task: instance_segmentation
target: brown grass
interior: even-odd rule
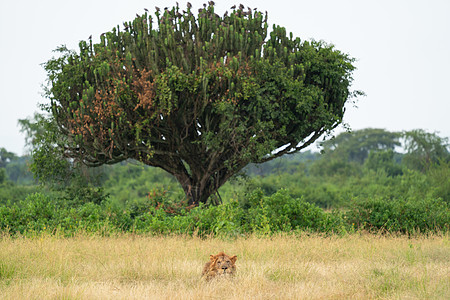
[[[102,237],[82,236],[67,239],[48,236],[33,238],[13,238],[5,237],[0,240],[0,299],[450,299],[450,244],[448,236],[419,237],[414,238],[356,234],[344,237],[298,236],[280,236],[269,238],[248,237],[234,240],[206,239],[183,237],[148,237],[128,235],[108,238]],[[200,280],[202,267],[210,255],[221,251],[238,256],[236,278],[206,282]]]

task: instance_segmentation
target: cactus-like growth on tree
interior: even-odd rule
[[[214,10],[214,2],[199,10],[196,18],[190,5],[182,12],[178,6],[163,11],[156,9],[156,18],[146,13],[102,35],[100,43],[93,43],[92,39],[80,42],[79,53],[60,48],[61,56],[45,63],[49,83],[47,94],[51,102],[48,108],[61,133],[66,138],[60,145],[67,156],[91,166],[116,163],[128,159],[134,159],[151,166],[159,167],[174,175],[182,186],[191,204],[203,202],[230,178],[250,162],[264,162],[287,153],[294,153],[309,145],[324,133],[334,128],[343,121],[344,105],[353,93],[349,90],[352,79],[353,59],[323,43],[303,41],[286,32],[284,27],[274,26],[268,37],[267,14],[240,7],[220,17]]]

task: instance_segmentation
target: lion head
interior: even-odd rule
[[[220,254],[214,255],[210,255],[210,261],[206,263],[203,270],[202,275],[207,281],[217,276],[226,275],[232,275],[236,272],[236,267],[235,263],[238,257],[235,255],[231,257],[227,255],[223,252],[218,253]]]

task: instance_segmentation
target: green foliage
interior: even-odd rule
[[[383,129],[376,129],[368,128],[351,132],[345,132],[340,134],[336,137],[323,143],[324,151],[326,155],[332,158],[339,158],[345,161],[350,161],[362,164],[368,158],[369,153],[384,150],[394,150],[396,146],[400,146],[400,133],[394,132],[389,132]]]
[[[102,188],[98,186],[101,175],[101,170],[90,168],[73,161],[67,160],[66,157],[63,144],[58,144],[64,142],[64,137],[57,131],[56,126],[51,117],[47,119],[44,115],[35,114],[33,118],[18,120],[22,128],[21,131],[26,133],[26,142],[31,151],[32,155],[30,166],[30,170],[34,176],[40,183],[53,190],[62,193],[62,199],[66,202],[76,205],[80,203],[90,202],[99,203],[107,197]]]
[[[351,162],[344,160],[340,158],[334,158],[332,157],[328,159],[322,159],[311,166],[310,171],[312,175],[320,177],[337,176],[344,177],[357,176],[361,176],[361,169],[359,164],[355,162]]]
[[[0,206],[0,231],[7,231],[12,234],[32,234],[42,232],[58,232],[65,235],[72,235],[78,232],[90,232],[104,234],[110,234],[116,232],[129,232],[159,234],[184,234],[205,236],[211,234],[222,236],[236,236],[254,233],[266,235],[281,232],[297,232],[306,231],[328,233],[343,233],[357,229],[362,230],[394,232],[411,234],[419,232],[445,232],[449,230],[450,212],[448,204],[441,199],[430,198],[416,199],[389,199],[377,198],[369,199],[359,198],[344,213],[336,211],[328,212],[300,198],[293,198],[287,190],[281,190],[270,196],[265,196],[259,189],[246,196],[246,201],[241,203],[234,201],[219,205],[206,207],[202,205],[192,208],[186,207],[176,210],[164,205],[154,206],[151,200],[131,204],[127,207],[123,208],[107,202],[100,204],[88,202],[75,206],[68,206],[56,198],[40,193],[35,193],[18,203]],[[163,203],[165,195],[161,194],[157,202]]]
[[[57,215],[58,213],[55,202],[45,195],[37,193],[30,195],[25,200],[8,207],[1,207],[0,226],[3,230],[11,230],[13,233],[18,232],[22,233],[30,231],[44,231],[50,228],[54,229],[57,225]]]
[[[10,203],[14,203],[25,199],[27,195],[35,192],[39,189],[36,186],[28,185],[31,180],[31,174],[28,172],[26,164],[26,157],[18,157],[12,153],[7,151],[3,147],[0,150],[0,163],[5,167],[0,167],[0,205],[4,205]],[[27,185],[21,185],[25,182]]]
[[[0,185],[3,185],[6,180],[7,177],[5,168],[0,168]]]
[[[24,234],[45,231],[50,232],[57,231],[70,235],[79,231],[92,232],[134,231],[140,233],[166,234],[179,233],[205,235],[209,234],[235,236],[249,233],[272,234],[277,232],[293,230],[305,230],[321,232],[342,232],[346,230],[341,215],[327,213],[316,206],[299,199],[294,199],[285,191],[280,191],[269,197],[265,197],[257,191],[249,196],[250,207],[246,208],[235,201],[217,206],[206,207],[202,205],[194,208],[182,209],[169,211],[162,206],[155,206],[150,203],[135,203],[125,210],[106,204],[100,205],[90,202],[73,207],[60,205],[58,200],[38,192],[29,196],[23,201],[10,206],[0,206],[0,230],[7,230],[11,233],[19,233]]]
[[[330,140],[323,142],[323,157],[311,166],[310,171],[312,175],[321,177],[334,176],[347,177],[358,176],[362,176],[363,170],[362,166],[364,165],[369,169],[375,171],[383,171],[387,173],[391,176],[401,175],[402,169],[394,160],[394,150],[396,146],[400,146],[399,140],[401,135],[395,132],[391,132],[381,129],[369,129],[358,130],[353,132],[345,132]]]
[[[245,12],[242,7],[221,17],[214,12],[214,2],[209,2],[195,17],[190,8],[181,12],[178,6],[155,13],[157,19],[146,13],[134,20],[101,35],[99,43],[80,41],[79,52],[70,51],[64,47],[57,48],[60,56],[50,60],[44,65],[48,75],[47,96],[51,102],[45,109],[52,115],[48,123],[57,126],[50,131],[55,139],[47,139],[48,143],[34,153],[36,166],[33,170],[42,178],[67,174],[58,172],[68,167],[64,165],[52,165],[56,160],[46,161],[45,152],[60,157],[69,157],[91,166],[110,164],[132,159],[163,169],[172,174],[181,185],[190,204],[206,203],[229,178],[251,162],[264,162],[288,153],[294,153],[309,145],[324,133],[333,129],[342,122],[345,101],[362,93],[350,91],[354,59],[322,42],[304,41],[287,34],[286,29],[275,25],[269,35],[267,16],[256,10]]]
[[[0,206],[0,229],[11,233],[30,234],[42,232],[53,232],[58,231],[64,234],[70,235],[79,231],[92,232],[102,232],[103,228],[113,231],[114,227],[110,224],[108,212],[105,208],[91,202],[75,207],[65,207],[58,199],[42,193],[36,193],[28,196],[25,200],[6,206]]]
[[[450,161],[446,162],[443,162],[437,165],[432,166],[427,172],[426,176],[427,180],[427,186],[430,190],[431,196],[435,198],[442,198],[445,202],[450,203]]]
[[[75,171],[74,164],[65,159],[64,150],[64,138],[57,130],[56,125],[51,117],[47,117],[43,115],[36,114],[31,118],[19,120],[21,127],[21,131],[26,133],[26,144],[31,149],[32,159],[30,166],[30,170],[36,179],[42,182],[55,186],[66,186],[72,179]]]
[[[175,201],[180,201],[185,200],[185,195],[174,177],[168,173],[160,169],[147,166],[141,163],[130,161],[110,166],[105,166],[102,178],[102,186],[107,194],[109,194],[111,201],[115,202],[119,205],[124,205],[131,201],[144,198],[154,191],[158,192],[165,191],[171,196],[164,198],[169,198]]]
[[[450,208],[448,204],[441,199],[428,198],[422,199],[391,199],[373,198],[371,199],[362,199],[355,202],[351,210],[346,213],[347,220],[358,228],[374,231],[384,230],[388,232],[396,232],[405,233],[447,231],[449,230],[450,214]]]
[[[71,185],[67,186],[63,193],[62,200],[69,205],[77,205],[91,202],[97,204],[99,204],[107,199],[108,195],[104,193],[103,187],[97,187],[92,185],[88,183],[80,182],[82,183],[75,183]]]
[[[402,167],[398,164],[395,163],[394,158],[394,151],[390,149],[389,150],[372,152],[369,153],[369,156],[364,165],[369,169],[375,171],[384,171],[389,176],[397,176],[402,174]]]
[[[10,152],[9,152],[4,148],[0,148],[0,168],[5,168],[12,160],[16,158],[16,156],[14,153]]]
[[[30,160],[29,156],[24,156],[20,157],[17,157],[13,159],[7,164],[6,169],[7,174],[10,181],[14,182],[16,184],[25,185],[29,185],[34,184],[33,176],[29,169]]]
[[[11,182],[7,182],[0,185],[0,205],[7,205],[8,203],[12,204],[21,201],[26,198],[30,194],[40,191],[39,187],[35,186],[30,186],[16,185]]]
[[[410,131],[404,133],[405,144],[405,148],[407,152],[403,159],[404,164],[409,168],[418,170],[425,171],[435,164],[446,163],[450,162],[450,155],[448,138],[441,138],[435,133],[429,133],[421,129]]]
[[[281,190],[269,197],[264,197],[260,190],[249,196],[248,202],[250,205],[246,215],[246,221],[244,227],[249,231],[267,234],[277,232],[283,232],[295,230],[308,230],[320,232],[332,232],[330,231],[341,232],[346,230],[342,219],[340,215],[327,213],[318,207],[301,199],[295,199],[290,196],[287,190]]]
[[[242,170],[244,173],[250,176],[265,176],[276,173],[278,174],[282,173],[286,173],[291,174],[297,172],[299,168],[307,171],[307,167],[320,158],[320,153],[314,152],[309,150],[305,151],[283,156],[267,162],[260,164],[250,164]]]

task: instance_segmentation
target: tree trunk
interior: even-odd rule
[[[218,188],[223,185],[229,177],[223,178],[217,178],[215,179],[211,176],[204,175],[203,178],[197,179],[193,179],[192,176],[188,176],[185,174],[174,174],[177,179],[180,183],[183,189],[188,200],[188,205],[193,205],[197,206],[201,203],[206,204],[211,196],[215,196],[216,197],[209,202],[215,205],[222,203],[219,195],[218,194]]]
[[[206,204],[210,196],[216,193],[217,189],[212,188],[212,184],[210,182],[206,184],[202,184],[201,182],[197,182],[193,184],[190,182],[186,183],[188,184],[182,184],[183,189],[188,200],[188,205],[193,205],[197,206],[201,203],[202,203]],[[218,204],[216,200],[214,204]]]

